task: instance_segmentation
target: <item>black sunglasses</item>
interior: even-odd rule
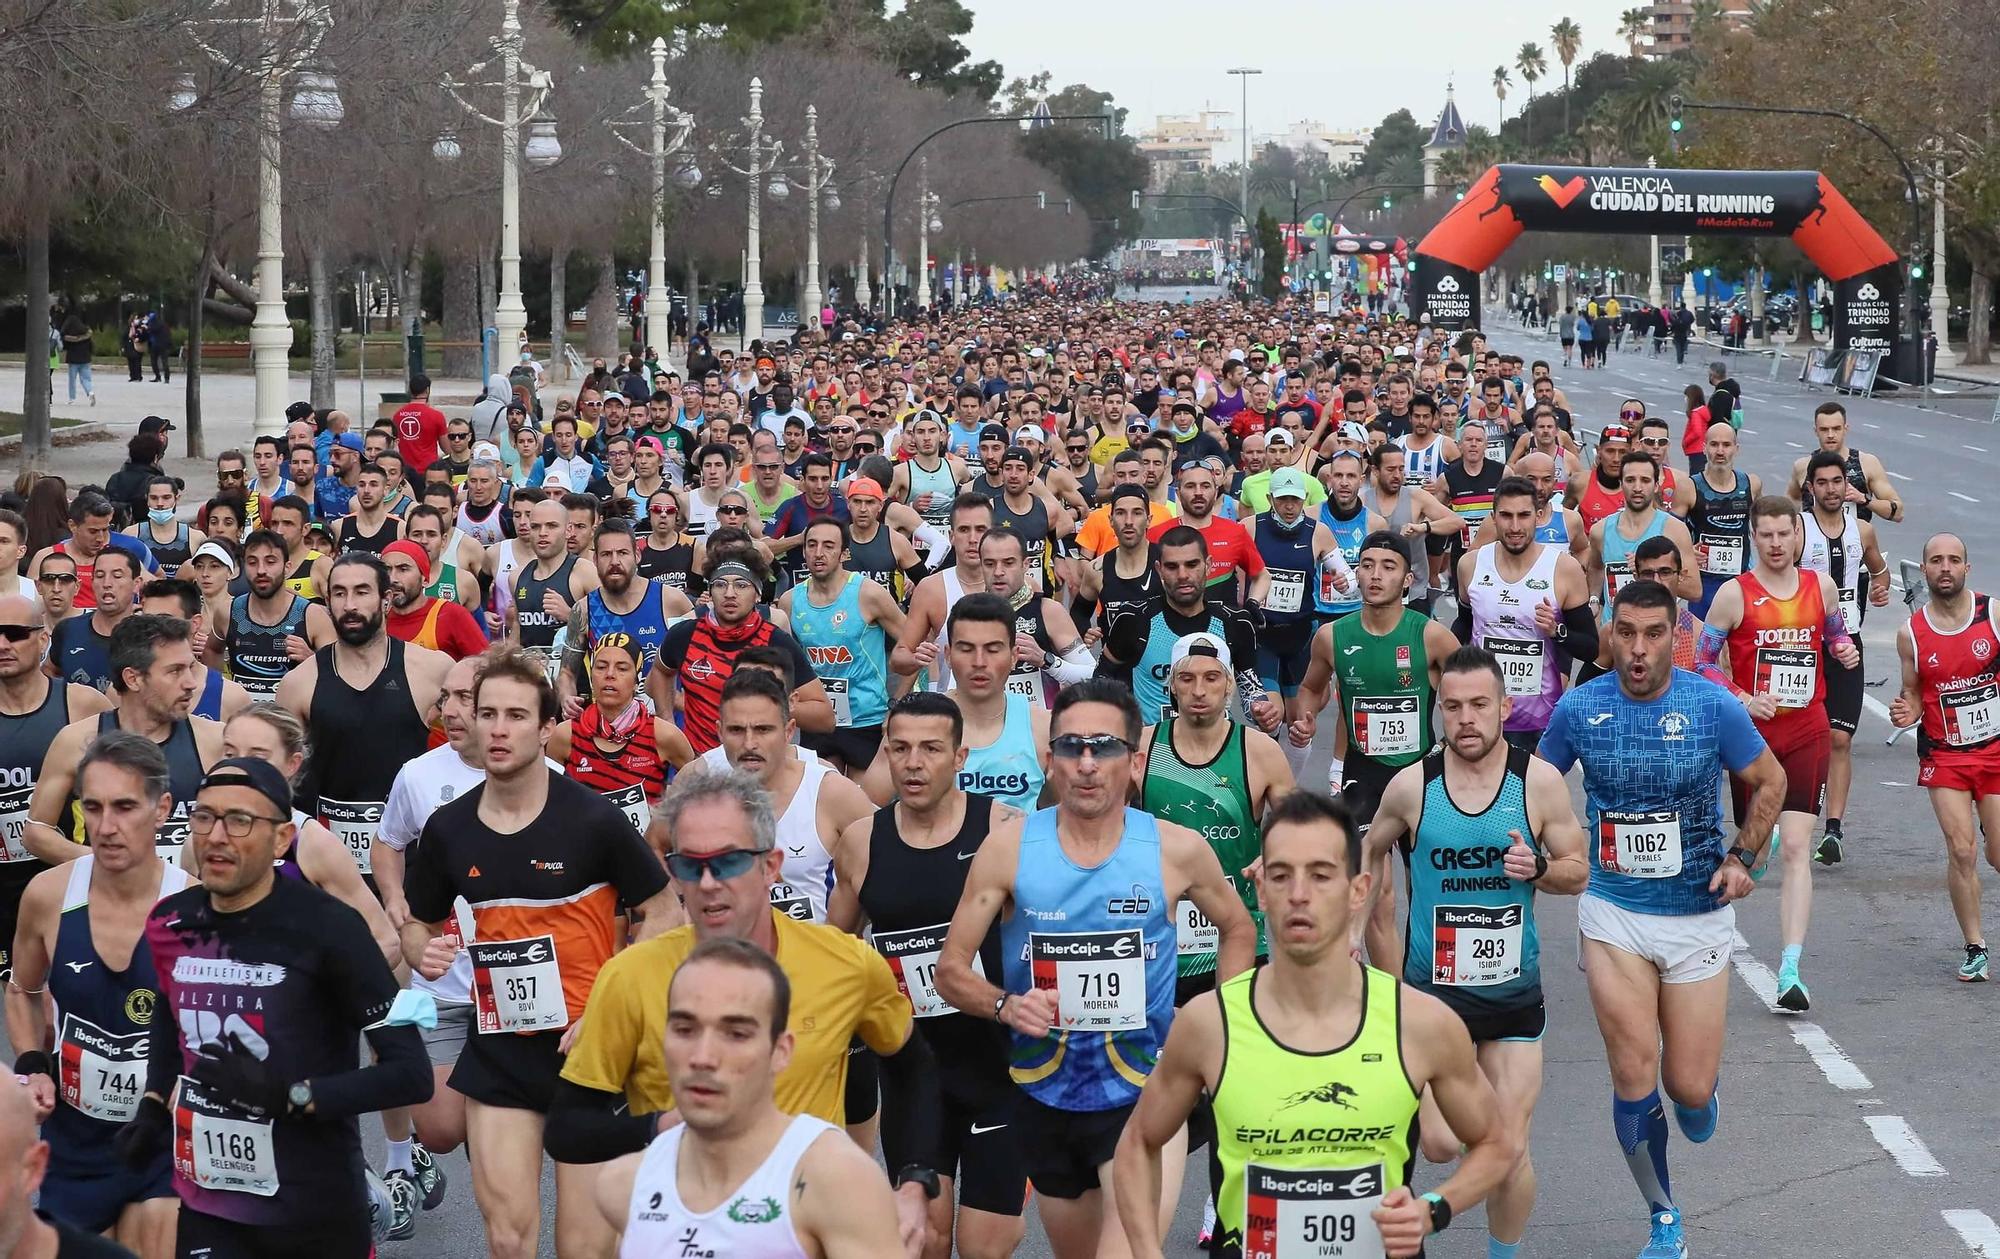
[[[685,884],[698,884],[705,874],[711,874],[720,883],[746,874],[769,849],[736,849],[704,856],[698,856],[675,853],[667,856],[665,860],[666,868],[672,877]]]
[[[16,643],[25,641],[42,630],[42,626],[32,625],[0,624],[0,637],[7,641]]]
[[[1133,751],[1133,745],[1121,737],[1110,734],[1087,735],[1075,734],[1064,734],[1052,738],[1049,745],[1052,755],[1067,760],[1079,760],[1087,752],[1100,759],[1126,755]]]

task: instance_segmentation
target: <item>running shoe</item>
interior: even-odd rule
[[[388,1172],[383,1179],[388,1188],[391,1201],[390,1223],[386,1236],[387,1240],[398,1241],[412,1237],[416,1230],[416,1218],[422,1193],[417,1183],[410,1173],[399,1169]]]
[[[1983,945],[1967,945],[1965,949],[1966,958],[1957,971],[1957,978],[1964,983],[1988,982],[1989,961],[1987,948]]]
[[[1687,1259],[1689,1252],[1684,1236],[1681,1218],[1677,1212],[1664,1211],[1652,1216],[1652,1228],[1648,1245],[1638,1254],[1638,1259]]]
[[[1814,861],[1823,866],[1839,865],[1843,859],[1842,835],[1838,832],[1827,832],[1820,840],[1814,852]]]
[[[370,1215],[372,1241],[378,1246],[388,1238],[394,1211],[394,1197],[389,1187],[371,1167],[365,1169],[365,1182]]]
[[[419,1142],[412,1140],[412,1161],[415,1179],[422,1192],[422,1208],[427,1212],[442,1203],[448,1184],[446,1175],[426,1148]]]
[[[1796,963],[1782,964],[1778,974],[1777,985],[1777,1003],[1782,1010],[1795,1013],[1807,1011],[1810,1007],[1809,990],[1800,979]]]
[[[1198,1246],[1206,1253],[1211,1252],[1216,1221],[1216,1213],[1213,1198],[1209,1197],[1204,1203],[1203,1219],[1198,1238]]]
[[[1769,843],[1764,858],[1751,872],[1753,884],[1759,883],[1768,871],[1779,863],[1781,833],[1775,825],[1771,832]]]

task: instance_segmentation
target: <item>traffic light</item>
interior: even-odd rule
[[[1385,194],[1382,199],[1382,209],[1387,210],[1391,208],[1391,198],[1389,195]]]
[[[1683,129],[1682,108],[1683,104],[1681,95],[1675,94],[1670,99],[1670,118],[1669,127],[1671,132],[1680,133]]]
[[[1925,267],[1921,261],[1917,260],[1912,262],[1910,273],[1912,281],[1918,281],[1922,280],[1925,274]]]

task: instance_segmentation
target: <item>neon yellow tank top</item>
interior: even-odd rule
[[[1419,1100],[1403,1065],[1400,1036],[1400,983],[1384,972],[1365,968],[1362,1021],[1348,1044],[1326,1053],[1299,1052],[1281,1044],[1262,1026],[1251,1005],[1259,966],[1219,985],[1227,1051],[1215,1093],[1216,1153],[1225,1172],[1216,1206],[1223,1254],[1278,1259],[1311,1256],[1380,1256],[1382,1244],[1371,1214],[1387,1191],[1407,1183],[1412,1163]]]

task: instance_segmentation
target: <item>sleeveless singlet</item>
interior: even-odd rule
[[[1553,639],[1536,624],[1535,609],[1544,602],[1554,600],[1556,569],[1563,551],[1542,543],[1535,561],[1519,581],[1508,582],[1497,569],[1498,542],[1483,545],[1476,554],[1474,575],[1466,593],[1472,612],[1472,641],[1494,655],[1502,669],[1506,693],[1514,701],[1504,728],[1509,731],[1545,730],[1551,713],[1562,692],[1564,673]]]
[[[1005,685],[1009,693],[1025,696],[1035,707],[1047,707],[1053,700],[1046,682],[1045,667],[1018,661],[1012,666]],[[1048,656],[1058,655],[1054,642],[1048,632],[1042,597],[1034,597],[1014,611],[1016,633],[1031,636]]]
[[[57,1106],[44,1123],[44,1137],[50,1141],[51,1166],[59,1180],[95,1178],[116,1157],[113,1141],[119,1128],[135,1116],[145,1087],[147,1045],[153,1018],[171,1016],[157,1007],[159,985],[150,948],[142,929],[124,969],[113,969],[95,948],[89,916],[89,887],[95,856],[87,853],[70,864],[47,979],[56,1036]],[[158,900],[178,892],[194,882],[180,867],[168,864],[161,871]]]
[[[1703,581],[1705,595],[1699,612],[1705,612],[1706,604],[1723,583],[1746,570],[1749,560],[1750,481],[1747,475],[1732,469],[1735,484],[1726,492],[1713,490],[1704,474],[1692,477],[1692,497],[1687,522]]]
[[[949,532],[952,505],[958,492],[949,461],[941,456],[936,469],[925,469],[914,455],[907,463],[909,484],[909,500],[912,507],[925,492],[932,495],[930,505],[919,513],[926,522],[943,531]]]
[[[359,516],[350,515],[339,519],[337,524],[335,541],[339,552],[343,554],[359,551],[366,551],[380,555],[387,546],[398,538],[399,519],[393,515],[385,515],[382,525],[372,534],[360,532]]]
[[[156,854],[171,866],[177,866],[189,834],[188,818],[205,772],[191,722],[185,718],[173,724],[168,739],[159,745],[168,765],[168,786],[172,801],[172,814],[156,829]],[[97,729],[100,734],[120,729],[117,708],[100,713]]]
[[[482,519],[471,515],[472,506],[469,501],[460,505],[456,515],[456,529],[483,547],[489,547],[502,541],[506,537],[503,522],[508,509],[503,499],[496,499]]]
[[[1303,513],[1295,525],[1288,528],[1272,512],[1258,515],[1254,544],[1269,577],[1268,593],[1264,603],[1265,628],[1275,642],[1291,642],[1284,632],[1301,627],[1310,630],[1317,616],[1317,562],[1314,557],[1315,517]]]
[[[677,541],[670,547],[658,548],[648,545],[649,538],[642,536],[637,565],[637,575],[660,582],[674,589],[686,592],[693,561],[693,543],[689,541]]]
[[[1557,501],[1552,501],[1549,520],[1536,526],[1534,532],[1534,540],[1544,543],[1552,543],[1567,549],[1570,539],[1567,524],[1567,512]]]
[[[889,526],[878,521],[875,534],[865,541],[851,533],[846,566],[851,572],[872,581],[886,589],[899,604],[907,603],[907,592],[902,572],[897,563]]]
[[[316,583],[313,576],[313,566],[324,556],[316,550],[309,550],[300,563],[294,567],[284,582],[285,586],[296,594],[308,600],[316,599],[318,595]]]
[[[356,689],[341,677],[334,665],[334,647],[322,648],[316,655],[318,675],[310,701],[308,728],[313,753],[307,768],[310,789],[304,798],[317,800],[316,817],[346,846],[363,875],[372,875],[372,847],[388,794],[401,767],[428,751],[429,728],[415,705],[405,667],[406,644],[390,637],[383,667],[365,689]]]
[[[50,678],[44,701],[33,711],[19,715],[0,715],[0,888],[16,889],[47,867],[26,848],[22,838],[27,823],[30,801],[49,747],[70,720],[66,681]],[[0,950],[11,956],[12,938],[0,942]]]
[[[1116,548],[1103,554],[1101,566],[1102,577],[1099,601],[1099,624],[1106,629],[1117,616],[1135,612],[1164,593],[1149,555],[1140,577],[1130,579],[1117,572]]]
[[[433,579],[422,589],[422,594],[431,598],[454,602],[458,599],[458,588],[457,579],[459,570],[455,563],[447,561],[439,561]]]
[[[1418,825],[1401,843],[1411,900],[1405,933],[1404,983],[1440,998],[1464,1017],[1512,1012],[1542,1004],[1538,935],[1533,913],[1534,885],[1509,878],[1501,867],[1511,831],[1518,831],[1532,848],[1540,848],[1527,812],[1525,780],[1530,754],[1526,749],[1509,746],[1506,770],[1495,796],[1470,813],[1453,799],[1445,778],[1445,753],[1432,754],[1424,762],[1425,783]]]
[[[1798,569],[1796,593],[1788,599],[1779,597],[1763,586],[1753,570],[1738,577],[1743,601],[1743,620],[1729,635],[1730,676],[1738,687],[1755,694],[1768,694],[1777,700],[1778,711],[1771,719],[1755,723],[1767,740],[1781,747],[1792,746],[1791,736],[1802,731],[1827,730],[1828,718],[1824,702],[1826,644],[1823,640],[1826,611],[1816,574]]]
[[[861,585],[868,577],[852,571],[831,604],[815,604],[810,583],[796,587],[792,605],[792,630],[833,704],[837,728],[880,726],[888,711],[888,641],[884,628],[865,619],[860,600]]]
[[[584,646],[587,653],[595,649],[595,644],[609,633],[620,632],[629,635],[642,654],[638,662],[638,676],[643,685],[657,660],[659,646],[668,624],[658,588],[648,586],[638,604],[632,611],[624,613],[615,612],[606,605],[602,588],[589,592],[586,597],[587,636]]]
[[[1933,604],[1917,611],[1910,621],[1915,657],[1919,664],[1920,717],[1919,756],[1927,761],[1941,752],[1954,753],[1978,752],[1992,747],[2000,738],[2000,629],[1996,629],[1990,596],[1975,593],[1969,623],[1955,632],[1940,631],[1932,617]]]
[[[1384,511],[1372,483],[1363,487],[1361,500],[1366,510],[1372,510],[1383,517],[1389,530],[1409,560],[1409,570],[1415,577],[1405,595],[1406,603],[1422,598],[1427,593],[1429,568],[1427,552],[1427,534],[1421,532],[1412,536],[1404,536],[1403,529],[1415,520],[1410,482],[1398,496],[1394,512]]]
[[[1616,487],[1606,490],[1602,485],[1594,467],[1585,473],[1585,488],[1579,499],[1577,508],[1586,532],[1599,520],[1615,515],[1625,507],[1625,500],[1622,488]]]
[[[1843,508],[1842,528],[1838,535],[1827,535],[1811,507],[1803,511],[1804,545],[1798,564],[1801,569],[1825,574],[1833,580],[1846,631],[1858,640],[1865,614],[1866,602],[1863,596],[1864,558],[1858,511],[1854,504]]]
[[[1040,497],[1032,497],[1028,509],[1018,512],[1008,506],[1004,492],[994,496],[992,530],[1012,530],[1022,538],[1025,552],[1024,563],[1029,587],[1039,594],[1048,590],[1051,559],[1049,514],[1045,503]]]
[[[1349,741],[1347,761],[1350,777],[1357,758],[1394,770],[1418,761],[1432,745],[1432,694],[1424,636],[1428,618],[1405,607],[1395,628],[1379,637],[1368,630],[1359,614],[1333,623],[1332,643],[1338,689]]]
[[[536,576],[534,560],[522,566],[514,583],[514,600],[521,644],[530,654],[543,658],[551,680],[560,666],[560,656],[553,650],[557,633],[566,627],[566,622],[544,610],[544,595],[553,590],[567,600],[573,589],[571,582],[578,557],[565,554],[557,569],[546,578]]]
[[[786,1209],[798,1164],[814,1141],[837,1127],[813,1116],[796,1115],[763,1163],[731,1194],[726,1194],[711,1211],[696,1213],[684,1205],[678,1191],[680,1145],[688,1129],[683,1124],[659,1135],[648,1145],[634,1177],[633,1189],[619,1250],[620,1259],[660,1259],[664,1256],[727,1256],[731,1259],[807,1259]]]
[[[651,823],[651,809],[663,792],[668,770],[658,753],[654,720],[650,713],[642,719],[631,740],[615,751],[606,751],[595,739],[606,730],[605,716],[595,703],[587,706],[572,723],[570,748],[563,768],[565,775],[616,803],[642,837]]]
[[[1254,1011],[1256,985],[1261,967],[1226,980],[1218,989],[1228,1051],[1213,1097],[1217,1133],[1212,1156],[1223,1170],[1216,1203],[1218,1253],[1233,1255],[1381,1254],[1380,1236],[1371,1214],[1387,1191],[1408,1185],[1414,1159],[1418,1097],[1409,1082],[1402,1052],[1400,984],[1389,974],[1363,967],[1361,1014],[1354,1036],[1338,1049],[1322,1052],[1295,1051],[1272,1036]]]
[[[1350,568],[1358,562],[1361,545],[1368,533],[1368,509],[1365,503],[1359,503],[1352,516],[1343,519],[1335,513],[1333,501],[1330,497],[1320,505],[1320,520],[1327,525]],[[1358,609],[1360,605],[1359,583],[1350,579],[1348,592],[1342,593],[1335,588],[1331,573],[1323,572],[1318,575],[1315,596],[1316,608],[1321,617],[1337,617]]]
[[[264,699],[273,697],[280,682],[293,666],[284,642],[290,636],[304,636],[309,603],[304,597],[294,593],[290,604],[280,621],[273,625],[265,625],[254,618],[250,610],[251,594],[238,595],[231,602],[225,642],[225,653],[228,675],[254,697]]]
[[[214,669],[204,669],[204,679],[202,691],[191,708],[191,715],[199,716],[218,721],[222,720],[222,702],[224,690],[224,679],[222,674]]]
[[[1163,821],[1175,822],[1199,833],[1218,857],[1225,876],[1258,926],[1260,955],[1265,954],[1264,921],[1254,887],[1238,873],[1259,857],[1261,834],[1251,798],[1243,727],[1230,722],[1228,735],[1214,758],[1199,765],[1187,763],[1172,744],[1176,720],[1169,719],[1154,726],[1141,791],[1140,808]],[[1178,976],[1210,974],[1215,970],[1219,932],[1192,901],[1183,899],[1174,908]]]
[[[1651,518],[1637,538],[1627,537],[1620,529],[1621,513],[1606,518],[1603,529],[1602,557],[1604,572],[1604,587],[1601,593],[1600,623],[1610,624],[1614,600],[1621,589],[1632,580],[1633,556],[1640,543],[1662,535],[1669,515],[1663,508],[1655,507]]]
[[[1100,1112],[1134,1103],[1153,1067],[1173,1016],[1176,970],[1172,906],[1165,902],[1158,823],[1150,814],[1128,806],[1118,846],[1095,867],[1079,867],[1061,847],[1055,808],[1039,809],[1024,820],[1012,893],[1014,914],[1001,924],[1005,989],[1016,993],[1039,987],[1057,993],[1059,1026],[1047,1036],[1033,1039],[1010,1030],[1010,1075],[1023,1092],[1044,1106],[1061,1111]]]
[[[776,838],[784,853],[779,881],[772,885],[770,896],[772,906],[799,922],[825,923],[827,900],[835,878],[831,855],[820,837],[817,821],[819,787],[831,768],[818,759],[801,763],[802,777],[783,814],[776,821]]]
[[[168,578],[176,577],[180,567],[186,563],[192,554],[190,530],[186,523],[177,521],[174,539],[164,543],[154,540],[150,528],[143,528],[139,537],[160,567],[161,575]]]
[[[1429,446],[1417,450],[1410,445],[1411,436],[1407,434],[1395,440],[1396,445],[1405,451],[1407,476],[1406,484],[1421,487],[1442,474],[1445,463],[1442,437],[1434,435]]]
[[[949,658],[949,647],[947,628],[951,611],[966,592],[954,563],[940,570],[944,594],[944,608],[933,640],[937,647],[937,656],[933,665],[921,675],[919,681],[928,681],[920,688],[944,693],[952,689],[952,676]]]
[[[1024,695],[1008,693],[1005,719],[1000,736],[990,744],[968,747],[966,761],[957,778],[960,789],[971,794],[984,795],[1029,813],[1037,808],[1045,777],[1035,739],[1029,701]]]

